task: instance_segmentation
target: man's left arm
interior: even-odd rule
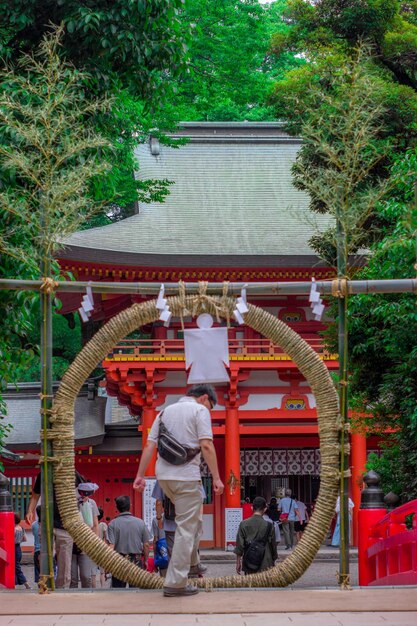
[[[202,455],[207,464],[212,475],[213,483],[213,488],[216,495],[221,495],[224,490],[224,485],[220,478],[218,467],[216,451],[212,439],[200,439],[199,443],[200,443]]]
[[[97,505],[95,501],[91,499],[91,502],[93,510],[93,524],[92,529],[94,533],[98,536],[99,534],[99,528],[98,517],[99,513]]]
[[[113,551],[115,548],[115,541],[114,530],[112,526],[112,522],[110,522],[110,524],[108,526],[108,533],[107,531],[109,546]]]

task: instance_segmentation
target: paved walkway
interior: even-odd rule
[[[36,592],[19,589],[12,591],[0,591],[0,626],[218,626],[265,626],[266,621],[273,626],[414,626],[417,622],[417,587],[388,588],[363,588],[355,587],[349,591],[341,591],[337,586],[335,574],[338,568],[338,550],[323,546],[306,574],[289,589],[247,589],[202,591],[198,595],[187,598],[164,598],[161,591],[135,590],[112,590],[106,589],[57,591],[53,594],[41,595]],[[222,575],[234,572],[235,555],[222,551],[206,550],[200,554],[208,566],[210,575]],[[355,585],[357,574],[356,550],[352,550],[352,584]],[[29,576],[34,570],[29,559],[24,568]],[[280,559],[287,555],[280,545]]]
[[[137,590],[56,592],[48,595],[40,595],[35,592],[17,591],[4,591],[0,593],[0,626],[60,626],[76,624],[80,626],[139,626],[263,626],[267,623],[278,626],[415,626],[417,617],[417,587],[404,587],[400,588],[357,588],[350,591],[332,590],[293,590],[283,589],[215,590],[211,592],[202,592],[195,596],[187,598],[163,598],[160,591]]]

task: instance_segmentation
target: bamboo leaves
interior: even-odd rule
[[[4,68],[1,78],[4,89],[0,98],[0,164],[3,183],[0,193],[0,219],[6,223],[0,243],[0,248],[3,253],[26,262],[30,275],[34,270],[39,273],[42,256],[46,254],[52,256],[62,245],[62,240],[80,228],[82,223],[103,207],[104,202],[97,202],[89,192],[90,186],[108,174],[110,166],[102,157],[102,149],[110,149],[110,142],[95,131],[90,119],[98,112],[106,114],[112,103],[111,99],[86,100],[84,94],[85,74],[76,70],[60,58],[60,45],[63,28],[55,28],[50,36],[45,37],[36,54],[23,56],[17,68]]]

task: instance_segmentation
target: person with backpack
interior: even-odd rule
[[[276,560],[278,558],[275,535],[274,526],[270,521],[266,521],[263,517],[268,508],[265,498],[258,496],[253,499],[253,515],[240,523],[236,539],[235,555],[237,555],[236,572],[240,575],[242,571],[246,574],[251,574],[262,571],[273,567]]]
[[[292,549],[294,545],[295,527],[295,520],[302,521],[295,497],[292,497],[292,490],[287,488],[285,491],[285,497],[280,500],[278,508],[280,512],[280,516],[279,520],[281,524],[285,542],[285,550]]]

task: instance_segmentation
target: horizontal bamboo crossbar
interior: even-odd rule
[[[154,282],[118,282],[84,281],[61,281],[56,288],[57,293],[62,292],[79,293],[85,291],[88,285],[94,293],[108,293],[131,294],[146,296],[155,296],[159,293],[160,283]],[[242,282],[228,283],[227,288],[227,295],[240,295],[242,288],[246,288],[247,293],[260,296],[273,295],[305,295],[310,293],[312,283],[308,280],[298,282],[260,282],[246,283]],[[397,293],[413,293],[417,295],[417,278],[406,279],[351,281],[346,281],[348,294]],[[0,279],[0,290],[39,290],[45,282],[41,280]],[[333,281],[316,281],[316,287],[321,295],[331,295],[337,280]],[[226,284],[222,282],[214,282],[207,285],[207,294],[213,294],[223,293]],[[179,288],[179,282],[164,283],[166,296],[177,295]],[[197,293],[200,288],[200,282],[186,282],[184,285],[187,293]]]

